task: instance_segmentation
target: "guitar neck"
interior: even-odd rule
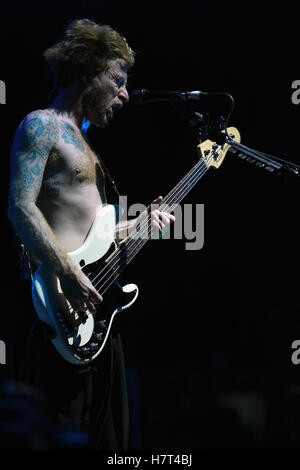
[[[160,209],[168,213],[172,212],[176,207],[193,188],[198,182],[208,169],[208,168],[204,161],[200,160],[198,163],[193,166],[191,170],[187,173],[185,177],[181,179],[177,185],[167,194],[163,200],[160,205]]]
[[[107,267],[111,273],[112,281],[113,283],[132,260],[151,237],[151,232],[152,228],[151,221],[151,214],[140,225],[140,229],[122,241],[114,253],[111,257]],[[200,159],[192,168],[165,197],[160,204],[159,208],[165,212],[170,213],[174,211],[176,207],[192,189],[206,172],[208,168],[204,161]],[[111,284],[110,284],[100,293],[104,293],[105,291]]]
[[[227,152],[231,145],[230,142],[219,144],[208,140],[200,144],[198,149],[201,154],[201,159],[192,168],[166,196],[160,203],[159,208],[163,211],[169,213],[174,211],[176,207],[193,188],[210,167],[219,168],[222,163]],[[101,294],[116,280],[119,275],[136,255],[151,237],[152,226],[150,213],[141,224],[139,229],[134,234],[130,235],[124,240],[120,244],[113,254],[109,258],[106,267],[105,277],[107,278],[106,282],[106,286],[102,290]],[[240,142],[240,133],[236,128],[231,127],[227,129],[227,135],[231,138],[233,142]],[[221,133],[225,133],[224,129]]]

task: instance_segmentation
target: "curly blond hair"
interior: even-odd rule
[[[60,89],[65,87],[86,75],[95,75],[97,72],[105,70],[110,60],[121,58],[125,60],[129,69],[133,66],[134,62],[135,52],[131,49],[126,40],[119,32],[107,25],[98,24],[88,19],[78,19],[71,22],[65,30],[65,35],[63,39],[49,48],[44,53],[44,57],[54,78],[56,88]]]

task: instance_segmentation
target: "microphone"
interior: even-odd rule
[[[185,92],[177,91],[164,91],[156,90],[140,89],[136,89],[131,94],[131,101],[135,104],[141,105],[153,103],[158,102],[167,102],[172,103],[183,102],[187,101],[198,100],[208,93],[199,91],[183,91]]]

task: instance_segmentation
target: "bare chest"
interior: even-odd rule
[[[61,122],[61,135],[59,141],[52,150],[49,156],[45,171],[40,195],[40,199],[50,198],[49,196],[59,202],[66,195],[72,194],[84,185],[94,186],[103,202],[105,200],[104,177],[98,156],[94,153],[82,136],[71,126]]]
[[[99,165],[99,159],[91,149],[84,139],[73,130],[71,126],[61,124],[61,137],[58,143],[52,151],[49,157],[46,170],[48,175],[59,172],[62,173],[71,180],[92,182],[96,183],[96,166]]]

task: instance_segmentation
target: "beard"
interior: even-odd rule
[[[97,86],[94,84],[87,89],[84,94],[82,100],[82,108],[84,116],[93,124],[98,127],[107,127],[113,118],[112,104],[109,101],[105,96],[101,87]]]

